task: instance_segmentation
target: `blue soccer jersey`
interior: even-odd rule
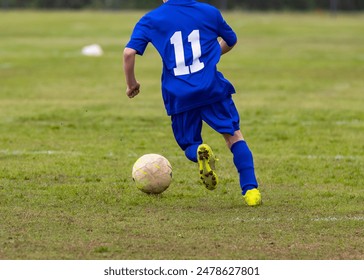
[[[170,0],[156,9],[143,16],[136,25],[126,47],[136,50],[139,55],[143,54],[150,41],[157,50],[163,60],[162,83],[162,93],[165,106],[168,115],[176,114],[219,101],[236,92],[233,86],[217,69],[217,64],[220,60],[221,50],[218,40],[220,36],[229,46],[233,46],[237,40],[236,34],[224,20],[219,10],[210,5],[191,0]]]

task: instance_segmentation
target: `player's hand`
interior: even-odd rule
[[[136,84],[130,87],[127,87],[126,93],[129,98],[132,98],[139,94],[140,90],[140,85],[137,81]]]

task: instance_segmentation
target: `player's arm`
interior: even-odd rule
[[[232,48],[236,45],[237,41],[237,36],[233,29],[232,29],[224,19],[221,13],[217,9],[217,33],[219,38],[220,38],[219,42],[221,50],[221,55],[223,55],[228,52],[232,50]]]
[[[235,43],[234,45],[230,46],[221,38],[219,42],[221,49],[221,55],[222,55],[228,52],[233,49],[233,47],[237,44]]]
[[[134,97],[138,94],[140,89],[140,85],[136,79],[135,74],[134,68],[135,66],[135,58],[137,51],[131,48],[125,48],[123,54],[123,60],[124,72],[127,86],[126,93],[129,98],[133,98]]]

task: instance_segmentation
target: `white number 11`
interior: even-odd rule
[[[182,31],[176,31],[170,39],[171,44],[173,44],[175,52],[176,68],[174,68],[174,72],[175,76],[185,75],[199,71],[204,68],[204,63],[199,61],[200,56],[201,58],[201,54],[200,35],[199,30],[194,30],[188,35],[188,40],[191,44],[193,59],[192,65],[186,66],[184,51],[182,36]]]

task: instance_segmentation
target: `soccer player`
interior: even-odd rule
[[[245,202],[250,206],[256,206],[261,204],[261,196],[255,174],[252,154],[243,137],[239,123],[239,115],[231,96],[236,92],[233,86],[217,69],[217,65],[222,55],[230,51],[237,42],[237,36],[230,26],[226,23],[219,10],[210,5],[192,0],[163,0],[164,4],[144,15],[135,26],[130,39],[124,50],[124,69],[127,87],[126,93],[129,98],[135,97],[140,92],[140,85],[135,76],[135,54],[143,55],[148,43],[152,43],[161,56],[163,64],[162,81],[162,95],[166,111],[171,118],[173,132],[176,140],[188,159],[194,162],[198,162],[200,177],[207,189],[214,190],[219,182],[215,169],[216,158],[210,146],[204,143],[201,134],[203,121],[223,136],[233,155],[233,161],[239,174],[240,185]]]

